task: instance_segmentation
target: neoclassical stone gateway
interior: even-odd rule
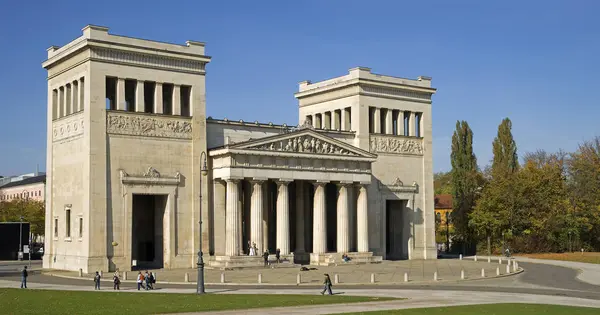
[[[151,268],[187,268],[195,266],[200,245],[209,266],[222,268],[261,265],[260,255],[267,249],[273,255],[278,248],[283,258],[291,262],[327,265],[340,262],[344,252],[352,258],[351,263],[378,262],[384,259],[435,259],[434,213],[431,124],[431,78],[423,77],[413,80],[375,74],[367,68],[352,68],[347,75],[315,83],[301,82],[296,97],[299,103],[299,125],[291,126],[206,118],[205,84],[206,66],[212,59],[205,55],[204,43],[189,41],[183,46],[108,34],[108,28],[90,25],[83,28],[83,35],[62,47],[51,46],[43,66],[48,72],[48,126],[45,268],[85,271]],[[256,247],[258,256],[248,256],[251,246]]]

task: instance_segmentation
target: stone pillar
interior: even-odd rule
[[[145,110],[145,102],[144,85],[144,81],[138,80],[136,83],[136,96],[135,101],[136,99],[135,110],[137,112],[144,112]]]
[[[226,228],[226,199],[227,191],[226,184],[223,180],[215,179],[213,182],[214,186],[213,195],[213,207],[214,233],[213,237],[214,247],[214,253],[217,255],[225,255],[225,237],[224,239]]]
[[[373,123],[374,128],[373,133],[380,133],[382,132],[381,123],[381,109],[379,108],[375,108],[374,112]]]
[[[410,112],[409,121],[408,136],[416,136],[415,131],[415,112]]]
[[[341,113],[343,110],[343,109],[341,110],[334,110],[333,113],[333,120],[332,129],[335,130],[341,129]]]
[[[78,84],[78,99],[79,97],[78,105],[78,109],[79,111],[83,111],[85,108],[85,83],[84,78],[80,78]]]
[[[304,181],[296,181],[296,210],[295,225],[296,229],[295,248],[294,253],[305,253],[304,226],[305,217],[304,204],[304,196],[305,192],[304,187]]]
[[[327,253],[326,234],[326,209],[325,182],[317,182],[313,183],[315,187],[313,209],[313,253],[318,254]]]
[[[337,185],[338,190],[337,207],[337,253],[347,253],[349,250],[349,211],[348,192],[348,188],[347,183],[341,183]]]
[[[174,85],[173,88],[172,102],[173,110],[173,115],[176,115],[180,116],[181,114],[181,100],[180,85]]]
[[[255,243],[258,249],[256,254],[260,256],[265,249],[265,247],[263,243],[264,239],[263,230],[263,191],[262,184],[264,180],[255,179],[250,181],[251,185],[251,226],[250,231],[251,235],[250,239],[251,245]]]
[[[326,129],[331,129],[331,112],[324,112],[323,115],[323,128]]]
[[[391,109],[386,109],[385,112],[385,133],[388,134],[393,134],[393,110]]]
[[[238,210],[239,204],[238,202],[239,198],[239,179],[227,179],[226,223],[226,248],[225,255],[230,256],[238,256],[239,241],[238,235],[239,208]]]
[[[126,106],[125,93],[125,79],[121,78],[117,78],[117,88],[116,103],[117,101],[116,108],[118,110],[127,110]]]
[[[341,114],[340,121],[340,130],[345,131],[349,130],[348,129],[348,125],[347,116],[348,114],[345,108],[344,107],[341,111],[340,116]]]
[[[361,184],[359,188],[358,198],[357,203],[357,248],[358,252],[369,252],[368,235],[368,207],[367,184]]]
[[[289,231],[289,203],[288,184],[291,182],[288,180],[281,180],[277,182],[278,189],[276,213],[276,247],[280,249],[281,255],[290,255],[290,246],[289,242],[290,238]]]
[[[154,106],[154,111],[152,111],[156,114],[162,114],[163,112],[163,100],[162,83],[158,82],[157,81],[155,85]]]
[[[72,81],[71,84],[71,97],[70,95],[71,101],[71,113],[76,113],[80,110],[79,109],[78,100],[79,102],[78,93],[79,95],[78,88],[79,88],[78,81]]]
[[[66,88],[67,87],[63,86],[59,88],[59,110],[60,108],[59,114],[59,118],[67,115],[66,110],[66,100],[65,96],[66,92]]]
[[[397,135],[404,135],[404,113],[403,111],[399,111],[397,117]]]

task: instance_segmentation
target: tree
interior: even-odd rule
[[[452,138],[451,159],[452,170],[451,175],[453,202],[453,222],[455,230],[455,237],[463,243],[463,252],[465,252],[464,246],[471,241],[472,232],[468,225],[469,215],[474,207],[477,193],[481,177],[478,171],[476,155],[473,152],[473,133],[466,121],[457,121],[455,130]]]
[[[512,123],[509,118],[504,118],[498,127],[498,132],[496,137],[493,142],[493,150],[492,173],[492,177],[503,176],[509,176],[517,171],[519,167],[516,143],[512,135]]]
[[[439,172],[434,174],[434,190],[436,195],[443,194],[451,194],[452,192],[452,177],[451,172]]]
[[[23,217],[23,222],[30,222],[30,232],[35,235],[44,235],[45,230],[45,209],[44,202],[27,199],[17,199],[7,202],[0,202],[0,222],[17,222],[21,221],[21,217]]]

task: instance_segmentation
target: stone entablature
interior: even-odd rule
[[[141,136],[150,137],[184,139],[188,140],[192,138],[192,127],[191,118],[183,117],[160,116],[149,114],[132,113],[120,111],[107,111],[107,133],[112,134]]]
[[[205,68],[206,62],[158,55],[145,53],[122,50],[117,50],[110,48],[95,47],[91,49],[91,60],[103,61],[112,63],[131,64],[138,66],[148,67],[152,67],[174,71],[179,71],[192,72],[201,74],[205,73]]]
[[[419,138],[402,136],[388,135],[378,135],[370,134],[370,148],[371,152],[376,153],[396,154],[419,155],[423,155],[423,139]]]
[[[52,141],[55,142],[66,140],[77,137],[83,135],[84,127],[84,117],[83,112],[78,112],[80,113],[73,114],[54,121],[52,123],[53,134],[52,135]]]

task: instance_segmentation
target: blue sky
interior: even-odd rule
[[[511,118],[519,154],[540,149],[574,151],[579,142],[600,135],[597,121],[600,114],[596,92],[600,86],[600,25],[598,1],[479,1],[165,1],[102,1],[89,8],[83,1],[16,1],[0,0],[0,94],[2,98],[0,117],[0,175],[10,175],[33,171],[38,163],[45,170],[46,96],[46,72],[41,66],[50,45],[63,45],[81,35],[81,29],[88,24],[107,26],[110,33],[184,44],[189,39],[207,42],[206,51],[213,59],[207,68],[207,115],[223,118],[293,124],[297,123],[297,103],[293,96],[299,82],[305,80],[315,81],[346,74],[348,69],[357,66],[371,67],[376,73],[412,78],[422,75],[433,76],[433,84],[438,90],[433,102],[434,171],[450,170],[450,143],[456,120],[467,120],[475,133],[475,152],[483,168],[492,158],[491,142],[503,117]]]

